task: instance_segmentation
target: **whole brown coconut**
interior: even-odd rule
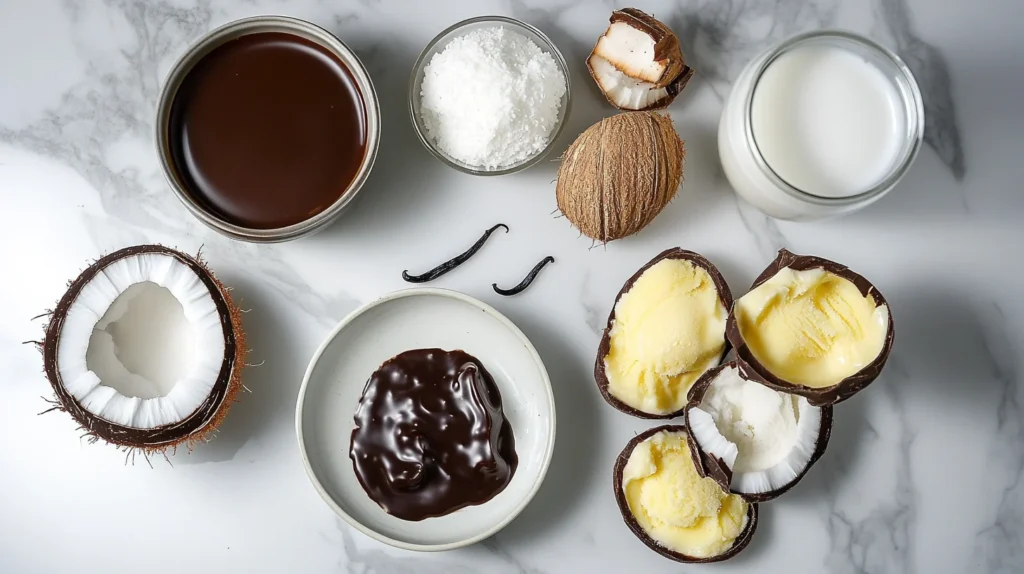
[[[581,134],[565,153],[557,176],[556,197],[559,209],[583,234],[599,242],[604,243],[632,235],[646,227],[675,196],[682,180],[685,154],[684,142],[679,138],[669,117],[655,112],[627,112],[606,118],[593,125]]]

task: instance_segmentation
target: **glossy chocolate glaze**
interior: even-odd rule
[[[248,228],[273,229],[299,223],[321,212],[341,197],[357,174],[366,152],[366,112],[352,73],[337,56],[321,45],[291,33],[257,32],[228,41],[202,57],[188,73],[175,95],[170,116],[169,143],[174,165],[192,198],[225,221]]]
[[[446,351],[439,349],[419,349],[404,352],[385,362],[368,380],[354,417],[356,426],[351,435],[350,457],[358,480],[372,500],[393,516],[412,521],[445,515],[466,506],[484,503],[502,491],[510,482],[518,463],[512,430],[503,413],[500,394],[492,378],[476,358],[462,351]]]

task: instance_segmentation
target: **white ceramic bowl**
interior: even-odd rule
[[[555,439],[555,406],[548,374],[533,345],[513,323],[490,306],[463,294],[440,289],[422,288],[396,291],[358,309],[338,324],[317,350],[308,366],[298,395],[296,422],[300,450],[309,479],[328,505],[351,526],[377,540],[404,549],[426,551],[446,550],[472,544],[497,532],[519,514],[538,491],[550,463]],[[368,497],[356,478],[348,453],[355,409],[369,376],[386,360],[406,350],[434,347],[450,350],[461,349],[478,358],[493,377],[501,393],[503,408],[513,430],[519,463],[509,485],[485,504],[466,507],[446,516],[408,522],[389,515]]]

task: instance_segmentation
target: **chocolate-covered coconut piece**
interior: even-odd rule
[[[847,399],[875,380],[884,366],[892,348],[894,333],[893,322],[886,299],[868,280],[841,264],[815,256],[796,255],[783,248],[778,256],[758,277],[747,294],[737,300],[728,318],[727,337],[737,354],[765,384],[778,390],[803,396],[813,405],[830,405]]]
[[[812,466],[824,453],[830,437],[833,418],[832,406],[812,406],[805,397],[782,392],[767,386],[741,361],[731,361],[708,371],[691,388],[687,407],[684,414],[692,458],[700,476],[712,478],[723,488],[751,502],[766,502],[784,494],[799,482]]]
[[[626,8],[612,13],[609,26],[599,39],[587,61],[587,68],[609,103],[622,110],[651,110],[667,107],[688,83],[694,72],[685,62],[678,37],[662,22],[636,8]]]
[[[729,287],[716,267],[700,254],[673,247],[659,254],[629,278],[616,297],[600,342],[595,363],[595,380],[604,399],[617,410],[642,418],[665,419],[680,415],[686,404],[686,394],[692,384],[708,369],[718,364],[728,350],[725,328],[732,297]]]
[[[613,470],[613,484],[617,503],[625,524],[648,547],[664,557],[683,563],[705,563],[723,561],[736,555],[748,545],[757,525],[758,506],[724,490],[713,479],[700,477],[694,467],[687,442],[685,426],[665,425],[650,429],[634,437],[619,454]],[[708,537],[707,528],[718,528],[718,535]]]

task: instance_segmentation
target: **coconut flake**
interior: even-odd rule
[[[699,406],[690,409],[688,416],[692,436],[704,452],[723,460],[732,472],[730,490],[742,494],[760,494],[780,489],[799,477],[809,464],[816,450],[822,422],[821,408],[810,405],[805,398],[779,392],[744,378],[734,364],[721,369],[706,390]]]
[[[618,69],[607,59],[595,53],[588,58],[591,67],[594,72],[595,78],[601,88],[614,105],[621,109],[630,110],[645,110],[657,107],[659,103],[669,97],[668,88],[659,88],[653,83],[635,79],[630,77]]]
[[[719,431],[711,415],[698,407],[690,410],[688,422],[692,434],[702,449],[718,458],[722,459],[730,469],[734,468],[739,451],[735,443],[731,442]]]

